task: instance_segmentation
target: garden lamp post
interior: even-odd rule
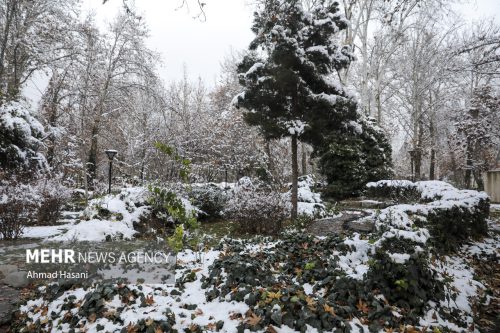
[[[117,152],[116,150],[109,150],[109,149],[105,151],[105,152],[109,160],[109,172],[108,177],[109,175],[109,181],[108,194],[111,194],[111,190],[112,174],[112,162]]]

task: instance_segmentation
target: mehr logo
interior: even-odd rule
[[[26,252],[26,263],[75,263],[75,251],[71,249],[37,249],[33,250],[27,249]]]

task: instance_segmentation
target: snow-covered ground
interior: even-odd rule
[[[115,317],[89,318],[81,316],[76,326],[87,332],[119,332],[124,327],[131,327],[142,320],[149,323],[167,320],[169,311],[175,315],[176,320],[172,328],[181,331],[198,326],[207,331],[213,331],[223,323],[221,332],[237,332],[237,327],[244,319],[247,312],[252,309],[244,302],[215,300],[206,301],[206,289],[202,288],[201,277],[209,275],[209,266],[223,253],[215,250],[208,250],[200,254],[189,251],[180,252],[177,257],[178,263],[184,267],[176,272],[176,279],[182,279],[188,272],[195,275],[194,281],[184,283],[184,290],[172,285],[127,285],[131,292],[127,301],[118,295],[105,302],[106,313],[115,313],[122,323],[118,323]],[[446,256],[434,262],[433,269],[449,278],[447,292],[456,294],[455,300],[441,302],[441,304],[429,303],[429,311],[419,320],[422,327],[436,326],[445,327],[454,332],[466,331],[473,321],[472,299],[485,287],[474,278],[474,271],[467,262],[466,258],[456,256],[450,257]],[[95,290],[95,287],[79,288],[67,291],[55,299],[48,301],[43,297],[31,300],[19,310],[28,317],[27,324],[39,321],[52,328],[50,332],[67,332],[70,328],[66,318],[78,315],[79,307],[84,305],[86,295]],[[366,263],[371,246],[368,241],[360,239],[358,234],[346,240],[346,244],[355,246],[357,250],[340,257],[340,268],[354,278],[361,278],[367,269]],[[498,239],[487,239],[483,242],[479,242],[463,247],[461,253],[470,254],[498,251]],[[439,307],[454,309],[463,314],[462,318],[468,327],[460,326],[441,317],[437,311]],[[368,326],[362,324],[359,318],[352,318],[351,322],[352,332],[369,332]],[[272,251],[273,244],[268,243],[262,246],[250,247],[256,251]],[[297,332],[286,326],[272,326],[276,332]],[[307,295],[313,295],[313,287],[309,285],[303,287]],[[74,307],[67,307],[68,300],[72,298],[71,304],[79,304]],[[306,332],[317,332],[315,328],[310,327]],[[476,251],[478,247],[483,248],[482,252]],[[144,298],[149,300],[145,305]]]
[[[183,284],[183,289],[173,285],[126,285],[131,295],[126,301],[118,293],[105,302],[106,312],[111,315],[94,318],[79,314],[79,309],[89,301],[87,296],[96,290],[97,286],[81,287],[66,291],[56,298],[44,297],[43,291],[48,287],[42,287],[40,297],[30,300],[19,309],[26,317],[25,324],[41,323],[52,332],[67,332],[70,328],[67,318],[78,317],[78,323],[70,326],[79,328],[83,332],[119,332],[124,328],[143,322],[151,324],[167,320],[170,312],[175,315],[175,322],[172,328],[181,331],[198,327],[205,331],[238,332],[238,325],[247,320],[250,307],[244,302],[229,299],[207,301],[206,290],[202,288],[202,278],[210,275],[210,267],[216,259],[225,255],[224,251],[209,249],[199,253],[188,250],[178,253],[177,260],[182,267],[176,271],[176,280],[182,280],[188,273],[193,278]],[[490,237],[465,244],[456,255],[433,258],[431,267],[446,284],[447,299],[439,304],[429,301],[426,313],[418,319],[421,327],[443,327],[455,332],[466,332],[472,327],[474,314],[473,305],[486,288],[477,278],[469,260],[473,258],[495,258],[499,264],[499,234],[491,233]],[[132,225],[148,207],[144,206],[136,207],[135,203],[144,200],[146,194],[142,188],[129,188],[116,195],[106,196],[91,201],[90,206],[79,216],[82,220],[79,224],[71,221],[55,226],[46,226],[26,228],[24,237],[53,241],[83,240],[102,241],[108,236],[114,238],[133,239],[135,232]],[[355,233],[342,241],[351,249],[346,253],[334,253],[339,269],[348,277],[361,281],[370,268],[370,259],[381,243]],[[299,197],[302,203],[322,205],[320,196],[312,191],[308,180],[299,186]],[[440,202],[457,200],[457,196],[433,186],[421,186],[422,196],[439,197]],[[405,236],[417,237],[417,233],[402,220],[400,225],[396,223],[392,231],[401,233]],[[272,248],[279,245],[279,241],[251,245],[250,251],[272,253]],[[462,323],[457,324],[441,316],[438,310],[443,308],[460,313]],[[353,318],[349,322],[352,332],[369,332],[368,326],[364,324],[362,318]],[[284,325],[280,327],[276,325],[261,331],[290,333],[296,331]],[[405,263],[410,256],[404,253],[389,253],[395,263]],[[304,284],[303,288],[306,295],[315,296],[314,284]],[[105,208],[109,213],[108,219],[95,218],[101,208]],[[462,200],[473,200],[468,193],[459,193]],[[393,315],[398,316],[405,315],[394,308]],[[499,223],[492,223],[489,230],[495,230]],[[500,210],[500,205],[493,205],[491,210]],[[308,327],[307,332],[318,332],[314,328]],[[68,306],[69,299],[74,306]],[[429,235],[421,234],[424,239]],[[124,287],[115,285],[115,289]]]

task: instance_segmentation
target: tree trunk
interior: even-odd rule
[[[92,190],[94,187],[94,181],[97,177],[97,157],[98,141],[99,125],[99,121],[95,121],[93,128],[92,126],[91,137],[91,143],[88,158],[88,180],[89,186]]]
[[[475,170],[473,173],[474,179],[477,185],[477,190],[480,191],[484,191],[484,181],[482,177],[480,170]]]
[[[421,180],[421,152],[420,148],[417,148],[415,152],[414,165],[414,170],[415,176],[414,174],[415,181]]]
[[[435,151],[432,147],[430,153],[430,165],[429,176],[429,180],[434,180],[435,178]]]
[[[301,172],[302,175],[306,175],[307,173],[307,151],[304,143],[301,143],[301,150],[302,154],[301,165],[302,169]]]
[[[381,123],[382,111],[381,98],[380,93],[377,89],[377,92],[375,96],[376,103],[377,107],[377,123],[380,127]]]
[[[298,136],[294,135],[291,138],[292,162],[292,186],[291,193],[292,209],[291,216],[292,220],[296,220],[298,213],[298,159],[297,152],[298,148],[297,137]]]
[[[464,178],[464,184],[465,188],[470,189],[472,186],[471,181],[472,183],[472,172],[473,166],[471,149],[470,148],[470,144],[469,139],[467,143],[466,160],[466,166]]]

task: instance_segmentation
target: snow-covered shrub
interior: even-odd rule
[[[310,175],[307,175],[299,177],[298,182],[298,214],[315,218],[321,218],[327,216],[327,210],[323,202],[319,193],[314,192],[312,188],[316,185],[314,177]],[[291,199],[291,188],[285,195],[285,196],[289,202]]]
[[[18,238],[22,233],[23,226],[36,224],[45,225],[52,225],[56,223],[62,208],[70,196],[69,190],[61,184],[59,179],[52,179],[41,177],[32,179],[31,175],[23,177],[21,174],[7,178],[0,182],[0,232],[3,238]]]
[[[250,179],[243,179],[243,177],[233,191],[233,195],[229,201],[226,209],[224,213],[227,217],[239,223],[242,231],[252,233],[276,233],[281,229],[283,221],[289,217],[290,209],[288,201],[281,193],[269,190],[260,189],[253,185]]]
[[[226,192],[214,184],[202,184],[204,185],[193,186],[191,193],[189,195],[194,205],[201,210],[200,217],[201,218],[211,219],[220,217],[224,208],[227,203],[228,199]]]
[[[389,199],[396,203],[414,203],[419,201],[421,197],[420,193],[417,187],[416,183],[406,180],[383,180],[375,183],[369,183],[367,184],[365,193],[368,197],[373,198]]]
[[[40,201],[39,193],[29,184],[13,177],[0,181],[0,237],[3,239],[15,239],[22,235],[24,227],[35,221],[39,199]]]
[[[25,168],[29,167],[33,158],[37,157],[37,164],[40,160],[44,160],[43,156],[36,151],[41,143],[40,140],[44,132],[43,127],[40,122],[33,117],[26,102],[18,101],[11,101],[0,105],[0,167],[3,169],[11,169]]]
[[[61,210],[71,197],[71,193],[69,189],[61,183],[61,179],[42,179],[38,181],[37,187],[40,197],[39,207],[37,211],[37,224],[42,225],[55,225],[60,216]]]
[[[376,245],[376,249],[375,253],[370,260],[370,268],[365,279],[367,287],[379,290],[390,303],[402,308],[410,309],[418,313],[422,313],[429,300],[433,300],[437,301],[444,298],[444,287],[442,282],[438,278],[436,273],[429,268],[429,251],[420,248],[415,242],[404,240],[397,240],[392,239],[384,240]]]
[[[487,218],[489,214],[489,199],[486,193],[469,190],[459,190],[447,183],[439,181],[425,181],[417,182],[386,180],[367,184],[367,188],[382,188],[385,193],[400,192],[406,193],[411,192],[418,193],[420,203],[410,204],[402,204],[389,207],[381,211],[376,222],[377,227],[386,237],[397,239],[401,237],[424,244],[430,239],[432,246],[437,250],[446,252],[455,249],[468,239],[486,234],[487,228]]]
[[[152,215],[167,228],[167,232],[169,236],[168,241],[172,249],[179,251],[186,246],[195,247],[198,242],[197,231],[199,227],[199,223],[197,219],[198,210],[190,204],[188,200],[179,196],[174,192],[168,189],[156,186],[150,186],[149,190],[151,194],[149,200]]]

